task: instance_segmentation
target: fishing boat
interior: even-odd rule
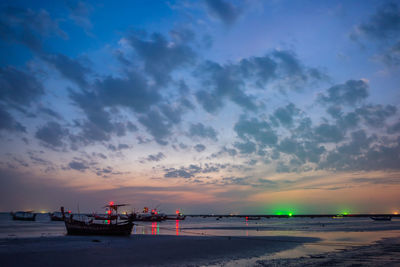
[[[35,221],[36,217],[36,214],[31,211],[18,211],[16,212],[11,212],[11,213],[13,220],[30,221]]]
[[[118,208],[122,206],[126,206],[125,204],[121,204],[117,205],[110,201],[109,205],[104,206],[106,207],[108,216],[106,221],[105,219],[102,223],[96,222],[92,219],[88,221],[75,220],[72,215],[67,219],[65,217],[65,224],[67,231],[67,235],[113,235],[126,236],[130,235],[134,224],[131,219],[123,221],[118,221]],[[61,213],[65,216],[64,208],[61,206]]]
[[[167,215],[166,220],[185,220],[186,216],[182,214],[179,210],[176,210],[176,215],[172,216],[174,215],[168,216]]]
[[[65,219],[69,219],[69,218],[71,215],[71,211],[69,211],[64,213],[64,218],[63,215],[61,212],[57,212],[49,213],[50,219],[52,221],[64,221]]]
[[[144,207],[142,213],[133,214],[135,215],[132,217],[134,221],[141,221],[154,222],[158,222],[166,220],[167,216],[165,214],[161,213],[158,212],[157,209],[152,209],[150,212],[148,207]]]
[[[390,216],[371,216],[370,218],[375,221],[391,221],[392,217]]]

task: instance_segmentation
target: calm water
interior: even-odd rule
[[[224,218],[217,220],[213,218],[196,218],[188,217],[183,221],[172,220],[161,222],[137,222],[132,231],[132,235],[179,235],[222,236],[302,236],[321,238],[320,242],[301,245],[293,250],[281,252],[268,257],[293,257],[339,249],[348,246],[365,245],[386,237],[400,237],[400,219],[393,219],[387,222],[374,221],[368,218],[344,218],[340,219],[326,218],[276,218],[268,219],[264,218],[254,221],[247,221],[243,218]],[[42,237],[61,236],[66,234],[64,223],[50,221],[48,214],[38,214],[35,222],[13,221],[9,213],[0,213],[0,239],[35,237]]]

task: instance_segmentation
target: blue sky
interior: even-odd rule
[[[266,213],[283,209],[301,212],[338,212],[344,208],[357,212],[393,212],[400,209],[398,196],[400,157],[399,85],[400,47],[400,4],[396,1],[237,1],[205,0],[201,1],[120,1],[116,3],[105,1],[3,1],[0,6],[0,152],[1,210],[18,209],[52,210],[61,205],[73,207],[78,203],[89,211],[111,200],[131,203],[136,209],[144,205],[160,205],[166,212],[181,208],[188,212],[243,212]]]

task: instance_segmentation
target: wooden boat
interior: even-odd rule
[[[57,212],[49,213],[50,219],[52,221],[64,221],[64,220],[69,218],[70,215],[71,217],[71,211],[69,211],[64,214],[65,219],[64,217],[63,219],[63,214],[61,212]]]
[[[166,216],[166,218],[164,219],[169,220],[185,220],[186,216],[182,214],[179,210],[176,210],[176,215],[174,216],[170,215],[172,216]]]
[[[391,221],[392,217],[390,216],[371,216],[370,218],[375,221]]]
[[[108,215],[110,219],[106,220],[102,223],[97,223],[93,222],[93,219],[87,222],[85,221],[75,220],[72,215],[67,219],[65,219],[65,224],[67,231],[67,235],[111,235],[126,236],[130,235],[134,224],[133,224],[132,220],[118,222],[118,216],[114,216],[118,213],[118,207],[125,206],[124,204],[116,205],[111,201],[110,204],[106,206]],[[65,214],[62,206],[60,211]],[[110,218],[116,218],[115,220]],[[111,213],[115,212],[115,214]]]
[[[36,218],[36,214],[31,211],[19,211],[17,212],[11,212],[11,213],[13,220],[30,221],[35,221]]]

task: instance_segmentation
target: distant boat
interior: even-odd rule
[[[13,220],[30,221],[35,221],[36,215],[33,211],[19,211],[17,212],[11,212],[11,214],[13,218]]]
[[[185,220],[186,216],[182,214],[178,209],[176,212],[176,215],[175,216],[171,215],[172,216],[166,216],[166,218],[164,219],[169,220]]]
[[[64,214],[64,218],[63,215],[61,212],[57,212],[49,213],[49,214],[51,221],[64,221],[65,217],[67,219],[71,216],[71,212],[69,211],[65,213]]]
[[[132,220],[135,221],[141,221],[154,222],[158,222],[163,221],[167,219],[167,215],[158,212],[157,209],[152,209],[150,212],[148,207],[144,207],[142,213],[134,213],[132,217]]]
[[[390,216],[371,216],[370,218],[375,221],[391,221],[392,217]]]
[[[249,220],[260,220],[261,218],[260,217],[246,216],[246,218],[244,219]]]
[[[117,205],[110,201],[110,204],[104,207],[108,209],[107,212],[108,216],[109,214],[108,220],[105,220],[104,223],[94,223],[93,219],[87,222],[85,221],[75,220],[72,215],[67,219],[65,219],[65,224],[67,231],[67,235],[116,235],[125,236],[130,235],[134,224],[130,219],[126,221],[118,222],[118,216],[114,216],[118,214],[118,207],[125,206],[124,204]],[[61,208],[61,213],[65,215],[63,206]]]

